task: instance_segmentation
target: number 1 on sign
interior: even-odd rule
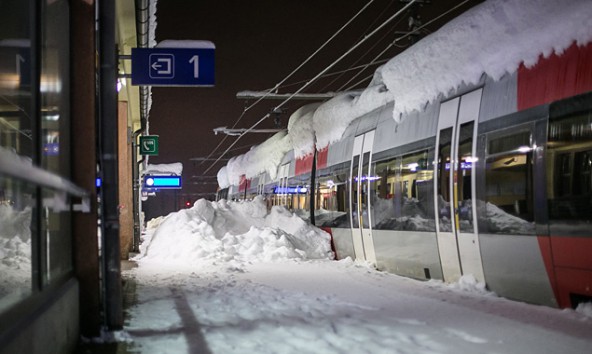
[[[194,55],[189,61],[190,65],[192,63],[194,67],[194,78],[196,78],[196,80],[199,76],[199,57],[198,55]]]

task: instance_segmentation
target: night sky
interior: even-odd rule
[[[153,103],[149,118],[149,133],[159,136],[159,156],[150,157],[150,164],[183,162],[183,189],[162,191],[142,204],[147,220],[175,211],[200,198],[214,199],[217,186],[215,175],[227,161],[222,161],[203,173],[214,161],[194,162],[190,158],[202,158],[208,156],[225,135],[215,135],[212,129],[223,126],[232,127],[243,112],[244,108],[254,102],[235,98],[238,91],[262,91],[273,87],[296,68],[362,8],[368,1],[324,0],[225,0],[207,1],[185,0],[160,0],[157,4],[156,40],[210,40],[216,45],[216,85],[211,88],[185,87],[153,87],[152,92]],[[407,1],[393,0],[374,0],[372,4],[326,48],[286,83],[292,85],[280,88],[279,93],[291,93],[301,88],[303,80],[311,79],[338,58],[356,43],[403,7]],[[459,0],[424,0],[388,25],[329,72],[334,73],[370,62],[391,43],[409,29],[409,16],[413,17],[425,23],[463,2]],[[419,37],[407,37],[379,58],[389,59],[409,45],[481,1],[469,0],[466,4],[425,28],[430,31],[422,31]],[[340,75],[332,75],[317,82],[305,89],[306,94],[344,90],[344,86],[359,70]],[[283,101],[265,99],[246,113],[235,128],[248,128]],[[268,138],[271,134],[248,134],[241,139],[227,158],[241,154]],[[283,105],[284,111],[280,116],[280,126],[286,128],[290,114],[308,102],[295,100]],[[237,137],[228,137],[213,157],[218,157]],[[378,66],[374,65],[351,82],[355,83],[370,76]],[[269,119],[257,128],[275,128],[274,119]],[[369,79],[357,87],[361,88],[368,84]]]

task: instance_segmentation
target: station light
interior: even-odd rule
[[[169,175],[167,176],[161,175],[148,175],[144,177],[144,187],[151,189],[180,189],[182,186],[181,176],[173,176]]]

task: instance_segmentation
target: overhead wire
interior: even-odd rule
[[[336,32],[327,40],[313,53],[306,59],[295,69],[290,73],[283,79],[272,88],[265,91],[265,94],[261,97],[257,99],[254,103],[244,109],[242,114],[235,122],[232,127],[234,129],[243,117],[244,117],[245,113],[251,109],[265,98],[274,91],[277,91],[278,87],[284,83],[306,64],[324,48],[338,35],[348,26],[363,12],[374,2],[374,0],[370,0],[351,18]],[[225,136],[222,140],[213,150],[208,157],[209,158],[224,142],[228,136]]]
[[[401,41],[409,36],[414,34],[420,30],[425,31],[425,27],[434,22],[465,4],[471,0],[466,0],[461,3],[457,5],[445,12],[424,24],[416,28],[397,38],[387,46],[384,50],[374,57],[373,61],[375,61],[379,58],[391,48],[394,46],[397,46],[397,42]],[[360,75],[363,70],[360,71],[337,90],[339,91],[346,90],[344,91],[350,90],[356,87],[368,79],[368,77],[360,81],[355,84],[345,88],[353,79]]]
[[[374,20],[366,29],[363,33],[354,43],[362,39],[365,34],[369,32],[372,27],[376,24],[390,8],[394,4],[394,0],[391,1]],[[398,20],[386,34],[377,41],[374,44],[369,50],[373,49],[381,41],[396,27],[401,20]],[[329,87],[336,81],[344,75],[342,74],[332,80],[322,88],[318,92],[323,92]],[[362,55],[355,60],[351,65],[352,66],[358,64],[362,59],[365,55]]]
[[[381,59],[383,60],[379,60],[368,63],[363,64],[353,67],[352,67],[321,76],[320,78],[325,78],[356,70],[361,68],[365,68],[369,67],[373,65],[379,65],[385,63],[391,59]],[[292,86],[301,84],[306,82],[310,80],[311,79],[305,79],[307,80],[303,80],[282,86],[279,88],[286,88]]]
[[[356,49],[375,34],[396,18],[418,0],[411,0],[400,10],[390,17],[373,31],[362,39],[345,53],[324,69],[316,76],[279,104],[274,110],[279,109],[294,97],[301,92],[322,75],[324,74],[344,58]],[[268,113],[264,116],[240,135],[236,139],[219,158],[204,171],[205,174],[246,134],[247,134],[262,122],[271,116]]]
[[[374,59],[368,63],[353,67],[348,68],[340,71],[324,75],[320,78],[324,78],[332,76],[340,75],[353,70],[362,69],[362,70],[343,85],[336,91],[339,92],[350,82],[370,66],[384,63],[391,59],[384,59],[378,60],[378,58],[384,54],[389,49],[393,47],[402,48],[407,48],[409,45],[399,45],[397,42],[417,32],[421,31],[427,34],[431,34],[431,31],[425,27],[444,16],[455,10],[466,3],[471,0],[467,0],[451,9],[431,20],[425,24],[418,27],[402,36],[397,38],[392,42],[378,55]],[[393,29],[384,35],[370,50],[374,48],[384,38],[395,29],[396,25],[400,23],[403,19],[400,19],[393,27]],[[278,87],[280,88],[284,88],[299,84],[308,81],[308,79]],[[344,90],[348,90],[360,84],[373,75],[371,75]],[[352,65],[360,61],[358,60]],[[363,59],[363,56],[359,57]],[[336,81],[334,80],[330,84]]]

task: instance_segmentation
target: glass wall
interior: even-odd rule
[[[0,2],[0,153],[3,164],[0,169],[0,314],[32,293],[42,291],[44,287],[60,280],[72,271],[71,204],[67,191],[58,191],[62,179],[67,180],[70,176],[69,127],[70,123],[69,60],[69,6],[67,0],[44,1],[4,0]],[[31,13],[39,12],[40,24],[33,23]]]
[[[431,231],[435,231],[433,192],[433,165],[428,162],[434,159],[432,154],[427,149],[410,154],[397,156],[390,159],[377,162],[373,165],[373,171],[371,180],[372,228],[382,230]]]
[[[35,213],[34,214],[36,191],[35,187],[11,178],[0,177],[0,300],[0,313],[15,303],[29,295],[33,290],[32,272],[33,268],[32,253],[32,238]]]
[[[547,189],[549,216],[550,234],[554,236],[591,236],[592,210],[592,109],[584,112],[558,117],[554,117],[550,119],[548,131],[547,162]]]
[[[34,123],[34,114],[32,114],[32,91],[30,51],[31,41],[29,14],[30,9],[28,1],[13,0],[0,2],[0,152],[7,158],[14,158],[31,165],[34,157]],[[4,310],[33,292],[33,271],[32,256],[33,244],[32,233],[36,192],[35,187],[11,177],[0,176],[0,311]]]
[[[66,0],[42,2],[41,71],[40,82],[41,108],[41,167],[64,178],[70,178],[69,128],[70,124],[69,104],[69,67],[69,21],[55,19],[67,19],[69,15],[68,4]],[[43,190],[43,208],[41,212],[42,228],[41,232],[44,236],[44,247],[47,258],[47,269],[43,274],[43,283],[47,284],[72,270],[70,219],[70,214],[67,202],[67,196],[48,190]]]

